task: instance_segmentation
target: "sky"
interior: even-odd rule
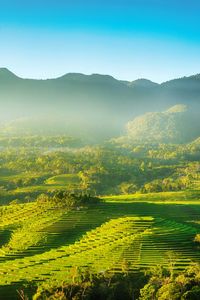
[[[49,78],[58,77],[64,74],[74,72],[87,74],[98,73],[111,75],[118,79],[128,80],[132,81],[138,78],[147,78],[156,82],[161,82],[180,77],[200,73],[200,24],[199,20],[200,10],[200,0],[194,0],[68,0],[0,0],[0,67],[6,67],[22,78]]]

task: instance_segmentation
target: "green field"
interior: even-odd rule
[[[145,195],[146,203],[141,195],[133,196],[105,197],[104,202],[89,208],[81,208],[72,210],[54,209],[50,207],[38,207],[36,203],[7,206],[1,208],[0,242],[1,246],[0,267],[0,293],[8,295],[10,290],[16,289],[26,282],[38,282],[42,284],[48,283],[49,285],[60,284],[64,281],[70,280],[70,276],[72,267],[90,268],[95,271],[102,272],[108,270],[113,273],[122,271],[122,265],[124,260],[128,261],[130,270],[134,272],[140,269],[148,269],[156,265],[167,265],[172,260],[176,271],[183,269],[191,262],[200,262],[200,254],[198,246],[194,242],[195,235],[200,232],[200,204],[197,199],[186,201],[177,197],[178,201],[173,203],[166,200],[167,195],[159,193],[159,201],[152,201],[158,194]],[[171,198],[175,200],[175,192]]]
[[[78,185],[80,183],[80,179],[78,175],[76,174],[66,174],[62,175],[59,175],[48,178],[45,182],[45,184],[50,185],[59,185],[63,186],[74,185]]]

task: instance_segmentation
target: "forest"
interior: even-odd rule
[[[83,192],[98,196],[142,193],[180,191],[184,190],[188,191],[197,189],[200,170],[199,162],[200,154],[200,142],[198,139],[193,142],[186,144],[157,144],[153,145],[149,144],[122,144],[116,143],[113,140],[100,145],[82,145],[82,142],[69,137],[62,136],[58,137],[41,137],[14,138],[2,138],[0,157],[1,163],[1,175],[0,179],[1,185],[1,193],[4,203],[9,203],[12,201],[23,202],[27,202],[29,198],[34,199],[43,192],[48,194],[55,190],[59,190],[66,189],[72,192]]]

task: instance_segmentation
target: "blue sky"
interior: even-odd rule
[[[25,0],[0,0],[0,66],[8,68],[20,76],[35,78],[45,78],[56,77],[69,72],[79,72],[87,74],[95,73],[108,74],[120,79],[133,80],[139,78],[148,78],[154,81],[160,82],[177,77],[200,73],[200,26],[199,22],[200,8],[200,1],[192,0],[188,1],[184,0],[110,0],[97,0],[47,0]]]

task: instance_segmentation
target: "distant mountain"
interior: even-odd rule
[[[13,73],[6,68],[0,68],[0,81],[6,82],[7,81],[12,80],[16,80],[20,78],[18,77]]]
[[[126,134],[120,138],[116,139],[116,142],[123,143],[176,143],[183,143],[191,141],[200,136],[200,132],[199,119],[194,117],[193,113],[188,109],[186,105],[176,105],[163,112],[150,112],[140,116],[127,123],[126,128]]]
[[[148,88],[154,88],[158,86],[159,84],[156,83],[146,79],[137,79],[137,80],[130,82],[129,81],[127,85],[130,87]]]
[[[164,111],[169,107],[181,103],[189,106],[195,117],[200,117],[200,77],[199,75],[177,79],[161,84],[157,84],[145,79],[139,79],[132,82],[117,80],[111,76],[95,74],[89,75],[70,73],[55,79],[42,80],[24,79],[20,78],[6,69],[0,69],[0,124],[24,118],[37,119],[37,118],[47,120],[47,116],[51,120],[63,120],[63,126],[78,134],[83,130],[95,138],[98,136],[107,137],[117,136],[123,132],[124,124],[135,117],[150,111]],[[56,125],[43,120],[41,126],[49,128]],[[27,125],[24,125],[24,131]]]

